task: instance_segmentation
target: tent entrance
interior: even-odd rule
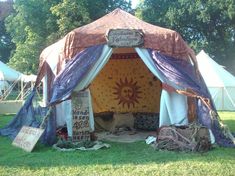
[[[116,48],[110,58],[110,59],[89,86],[92,98],[92,105],[95,116],[95,121],[97,125],[106,130],[112,130],[113,123],[118,123],[117,125],[127,124],[127,126],[133,123],[133,117],[134,119],[134,127],[145,130],[155,130],[158,126],[158,121],[160,105],[161,83],[159,79],[157,79],[147,67],[133,48]],[[112,115],[116,113],[127,113],[127,117],[119,117],[118,122]]]
[[[160,101],[161,87],[161,83],[151,72],[146,66],[140,58],[133,48],[119,48],[114,50],[113,54],[108,62],[93,81],[89,87],[91,92],[92,97],[93,109],[94,113],[109,112],[119,112],[123,113],[128,112],[137,113],[135,112],[155,113],[159,113]]]

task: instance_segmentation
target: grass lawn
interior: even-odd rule
[[[125,143],[114,143],[108,142],[112,147],[108,149],[103,149],[96,151],[86,151],[60,152],[54,149],[38,144],[32,153],[28,153],[18,148],[12,146],[11,142],[8,138],[0,137],[0,175],[20,175],[25,176],[30,175],[44,175],[55,176],[59,175],[63,176],[72,175],[149,175],[188,175],[202,176],[206,175],[210,176],[221,175],[226,176],[235,175],[235,149],[229,148],[224,148],[216,147],[212,150],[204,154],[192,153],[161,151],[156,151],[151,147],[142,142],[138,142],[129,144]],[[232,131],[235,131],[235,112],[219,112],[223,121],[229,126]],[[12,116],[3,115],[5,116],[0,116],[0,127],[4,126]]]

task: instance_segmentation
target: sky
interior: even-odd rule
[[[139,1],[140,0],[131,0],[132,2],[132,8],[135,8],[137,5]]]

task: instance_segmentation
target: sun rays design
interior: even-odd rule
[[[140,95],[142,92],[140,90],[141,87],[137,85],[137,81],[134,82],[132,78],[131,79],[129,82],[127,78],[125,78],[125,80],[120,79],[120,81],[118,82],[116,82],[116,86],[114,88],[115,92],[112,93],[116,96],[115,100],[117,100],[119,101],[118,104],[122,104],[122,105],[124,108],[126,104],[129,109],[132,104],[132,107],[135,107],[135,104],[140,102],[137,100],[141,98]]]

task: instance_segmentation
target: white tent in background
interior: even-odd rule
[[[33,81],[33,83],[36,79],[36,75],[25,75],[11,68],[2,62],[0,60],[0,80],[9,81],[13,82],[16,81],[20,81],[20,80],[24,82],[28,82]]]
[[[2,96],[5,91],[9,88],[9,86],[8,82],[4,80],[4,76],[2,72],[0,70],[0,98]]]
[[[6,99],[8,95],[9,95],[13,88],[16,84],[16,83],[21,82],[21,99],[23,99],[25,92],[24,90],[28,82],[30,82],[32,83],[36,81],[36,75],[25,75],[11,68],[2,62],[0,60],[0,83],[1,99]],[[10,82],[10,86],[9,84]],[[18,96],[17,98],[19,98]]]
[[[211,58],[202,50],[196,57],[197,57],[198,64],[199,70],[211,94],[215,104],[217,110],[224,110],[235,111],[235,77],[226,70],[220,65],[217,63]]]
[[[7,65],[0,61],[0,70],[3,76],[0,78],[0,80],[13,81],[11,82],[18,80],[20,80],[20,78],[23,74],[7,66]]]

